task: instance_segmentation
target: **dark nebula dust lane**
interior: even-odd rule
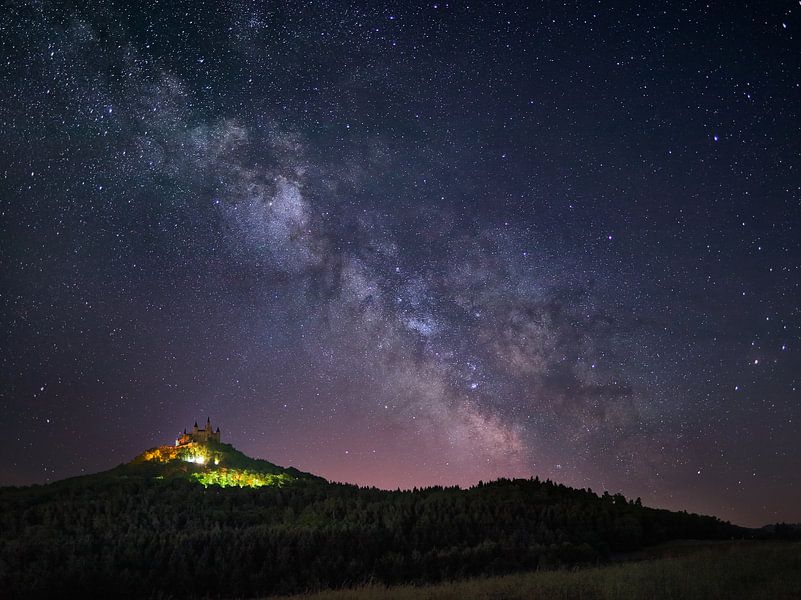
[[[509,3],[410,3],[181,2],[149,5],[96,2],[11,2],[0,24],[0,197],[2,337],[0,356],[0,484],[38,483],[112,467],[209,416],[242,451],[337,480],[391,488],[534,476],[640,498],[645,504],[708,513],[746,525],[801,520],[801,308],[801,76],[798,2],[734,8],[727,4]]]

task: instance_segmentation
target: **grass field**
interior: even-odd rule
[[[719,544],[703,544],[681,543],[663,546],[650,553],[653,558],[623,562],[606,566],[569,571],[545,571],[471,580],[428,586],[402,586],[398,587],[368,586],[347,590],[332,591],[292,597],[312,600],[369,600],[381,598],[397,600],[524,599],[539,600],[616,600],[641,599],[700,600],[715,599],[738,600],[753,599],[776,600],[801,600],[801,542],[733,542]]]

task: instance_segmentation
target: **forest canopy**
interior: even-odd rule
[[[112,593],[117,597],[245,597],[353,585],[368,581],[384,583],[431,582],[465,577],[599,562],[613,554],[677,538],[722,539],[746,535],[748,531],[711,517],[649,508],[620,496],[571,488],[548,481],[502,479],[468,489],[436,487],[406,491],[390,491],[330,483],[317,477],[248,458],[225,444],[211,451],[220,453],[220,465],[192,463],[166,452],[147,455],[107,472],[40,486],[0,489],[0,585],[12,597],[53,597],[68,588],[78,594]]]

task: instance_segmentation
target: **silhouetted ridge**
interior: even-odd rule
[[[467,489],[438,487],[409,491],[390,491],[330,483],[319,477],[248,457],[229,444],[211,443],[156,447],[110,471],[39,486],[0,489],[0,588],[11,597],[54,597],[67,588],[76,596],[106,594],[115,597],[247,597],[356,584],[369,580],[388,583],[434,581],[539,568],[594,563],[613,554],[676,538],[720,539],[747,535],[751,532],[710,517],[648,508],[617,495],[596,494],[546,481],[501,479]]]

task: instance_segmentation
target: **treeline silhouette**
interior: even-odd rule
[[[251,597],[377,582],[383,583],[430,582],[474,576],[599,562],[617,553],[676,538],[720,539],[744,536],[748,531],[711,517],[646,508],[619,495],[599,495],[542,480],[500,480],[467,489],[437,487],[408,491],[389,491],[301,479],[284,488],[204,488],[185,479],[110,475],[115,471],[41,486],[0,489],[0,597],[96,596],[182,598],[215,597]]]

